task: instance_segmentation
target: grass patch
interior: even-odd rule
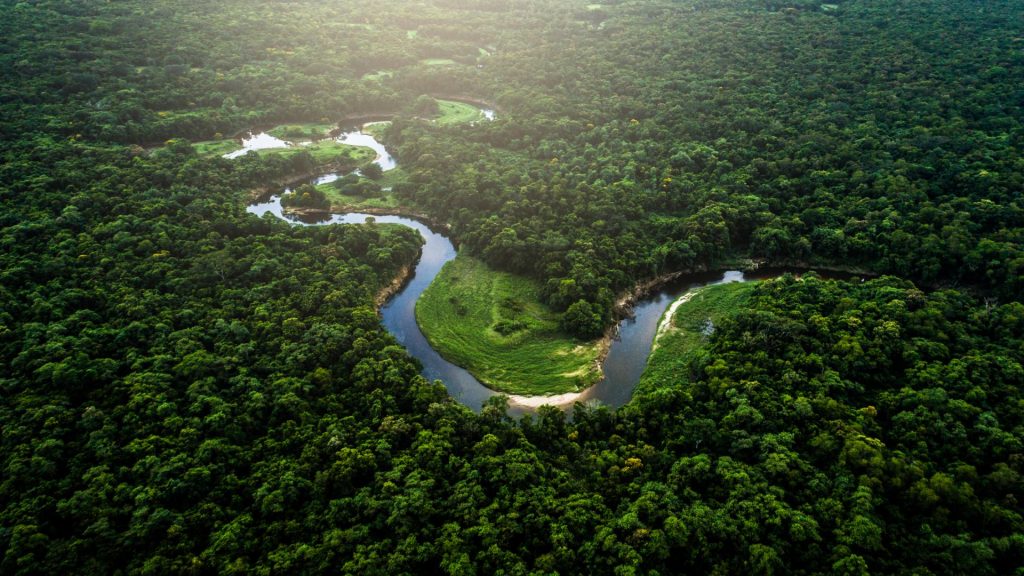
[[[289,157],[307,150],[318,164],[325,164],[344,159],[346,164],[361,165],[376,159],[376,153],[370,148],[341,143],[328,138],[310,143],[311,139],[327,136],[336,126],[332,124],[298,124],[277,126],[267,131],[271,135],[281,139],[308,143],[304,145],[257,150],[259,155],[278,155]],[[197,142],[192,145],[200,156],[219,156],[241,149],[241,144],[235,139],[223,139]],[[387,127],[370,125],[367,131],[376,135]],[[391,179],[400,178],[404,181],[405,175],[394,175]],[[382,179],[382,187],[394,184],[384,184]]]
[[[390,78],[394,75],[394,71],[388,70],[380,70],[375,72],[364,74],[362,77],[363,80],[378,80],[378,81]]]
[[[594,383],[599,378],[594,366],[598,351],[594,342],[583,343],[562,332],[559,326],[561,315],[553,312],[539,300],[540,286],[534,280],[493,270],[477,259],[461,254],[445,266],[418,301],[416,307],[417,321],[431,345],[446,358],[468,370],[489,387],[512,394],[547,395],[576,391]]]
[[[223,140],[211,140],[194,143],[193,146],[200,156],[219,156],[233,152],[242,148],[241,144],[237,141],[232,139],[225,139]]]
[[[380,121],[368,123],[363,125],[361,130],[366,133],[369,134],[379,141],[383,141],[384,134],[391,124],[391,121]]]
[[[363,208],[392,209],[397,209],[400,205],[397,199],[390,193],[377,197],[363,197],[351,196],[343,194],[329,184],[316,187],[324,192],[332,207],[342,208],[354,211]]]
[[[401,204],[397,198],[390,190],[395,184],[407,181],[408,175],[401,167],[385,172],[380,179],[373,181],[384,189],[379,196],[364,197],[345,194],[336,187],[334,182],[318,185],[317,189],[323,192],[330,202],[332,207],[352,209],[370,208],[389,209],[395,209],[400,208]],[[362,177],[363,182],[369,180]]]
[[[440,113],[433,121],[440,125],[449,125],[481,121],[486,120],[480,109],[473,105],[461,102],[442,100],[438,99],[437,102],[439,107]]]
[[[323,140],[306,146],[266,149],[257,152],[262,155],[280,155],[289,157],[307,150],[318,164],[325,164],[343,159],[348,163],[362,164],[371,161],[376,157],[376,153],[370,148],[350,145],[329,140]]]
[[[637,395],[653,391],[666,386],[678,386],[688,379],[690,362],[701,352],[714,325],[744,306],[759,282],[750,282],[722,284],[695,289],[690,299],[678,306],[672,318],[670,327],[657,337],[646,368],[637,387]]]
[[[406,30],[406,33],[407,39],[415,39],[418,35],[418,30]]]
[[[451,59],[435,58],[430,58],[428,59],[424,59],[420,61],[421,64],[429,66],[438,66],[453,65],[457,63]]]
[[[311,124],[293,124],[277,126],[267,131],[271,136],[290,141],[298,141],[318,139],[326,137],[331,130],[336,126],[332,124],[315,123]]]
[[[385,188],[392,188],[397,184],[407,182],[408,180],[408,173],[401,167],[397,167],[384,173],[382,177],[375,181]]]

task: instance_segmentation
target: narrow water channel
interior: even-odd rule
[[[246,210],[260,217],[268,213],[298,225],[362,224],[371,216],[379,223],[400,224],[417,230],[425,240],[421,255],[411,279],[401,291],[385,304],[381,311],[383,326],[423,365],[423,375],[427,378],[441,380],[453,397],[474,410],[479,410],[484,402],[497,393],[482,384],[466,370],[449,362],[430,346],[419,327],[415,315],[416,302],[445,264],[456,256],[456,250],[449,239],[418,220],[399,216],[356,213],[334,214],[316,220],[302,219],[283,213],[279,194],[252,204]],[[599,402],[616,408],[628,402],[644,371],[661,316],[670,304],[689,290],[713,284],[747,281],[747,277],[739,270],[690,275],[666,286],[636,304],[633,317],[622,320],[618,327],[618,337],[612,343],[603,366],[604,379],[579,394],[566,395],[553,401],[568,406],[577,401],[588,403]],[[376,161],[384,171],[395,168],[395,161],[374,137],[360,129],[341,133],[337,136],[342,142],[371,147],[378,153]],[[540,402],[535,398],[525,398],[519,401],[514,396],[510,402],[510,412],[514,414],[530,411]],[[345,174],[327,174],[314,179],[315,183],[332,182]]]
[[[483,385],[468,371],[444,359],[428,342],[419,327],[415,315],[415,304],[445,264],[456,257],[456,251],[450,239],[417,220],[399,216],[358,213],[333,214],[320,221],[304,221],[283,213],[279,195],[249,206],[249,212],[259,216],[270,213],[299,225],[362,224],[371,216],[378,223],[400,224],[417,230],[426,241],[413,275],[405,287],[381,308],[382,324],[411,355],[421,362],[425,378],[441,380],[453,397],[476,411],[486,400],[497,393]],[[570,405],[575,402],[599,402],[615,408],[627,403],[645,368],[660,318],[668,306],[687,291],[702,286],[748,280],[741,271],[728,271],[693,275],[667,286],[637,303],[633,317],[622,320],[619,325],[619,336],[612,343],[603,366],[604,378],[564,404]],[[532,409],[514,401],[510,403],[510,413],[518,413]]]

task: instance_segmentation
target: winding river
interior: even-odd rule
[[[440,379],[453,397],[473,409],[478,411],[485,400],[498,393],[484,386],[468,371],[447,361],[428,344],[415,319],[415,303],[445,264],[457,255],[451,240],[417,220],[399,216],[356,213],[334,214],[319,220],[303,219],[283,212],[279,194],[267,199],[251,204],[247,211],[261,217],[269,213],[298,225],[355,224],[364,222],[371,216],[379,223],[401,224],[417,230],[425,240],[421,256],[412,276],[403,289],[381,308],[382,324],[423,366],[423,374],[427,379]],[[603,365],[604,379],[581,392],[549,397],[510,397],[510,413],[518,414],[532,410],[542,404],[569,406],[578,401],[588,403],[599,402],[615,408],[627,403],[645,368],[661,317],[670,304],[688,291],[703,286],[754,279],[738,271],[692,274],[669,284],[638,302],[633,309],[633,317],[620,321],[617,338],[613,341]],[[380,143],[360,129],[340,133],[336,138],[343,142],[371,147],[379,153],[376,162],[385,171],[395,168],[396,163]],[[315,183],[332,182],[345,174],[329,174],[313,179]],[[756,275],[757,279],[772,276],[778,272],[765,271]],[[256,134],[248,142],[259,143],[261,135]]]

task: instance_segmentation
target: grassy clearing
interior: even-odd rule
[[[229,138],[224,140],[213,140],[194,143],[193,146],[200,156],[219,156],[233,152],[243,147],[235,140]]]
[[[397,199],[391,194],[387,194],[377,197],[365,197],[351,196],[343,194],[329,184],[318,186],[318,189],[324,191],[325,195],[331,203],[332,209],[341,209],[355,211],[364,208],[387,209],[397,209],[400,205]]]
[[[363,80],[376,80],[380,81],[391,77],[394,75],[394,71],[388,70],[381,70],[365,74],[362,77]]]
[[[402,167],[397,167],[384,173],[382,177],[376,181],[380,185],[385,188],[393,188],[396,184],[406,182],[408,179],[408,175]]]
[[[420,61],[421,64],[429,66],[438,66],[453,65],[457,63],[451,59],[435,58],[430,58],[428,59],[424,59]]]
[[[316,187],[323,192],[334,208],[355,210],[365,208],[394,209],[400,208],[401,202],[389,191],[395,184],[406,181],[408,176],[399,166],[385,173],[381,178],[374,181],[384,189],[380,196],[366,197],[347,195],[338,190],[333,183],[320,184]]]
[[[368,123],[363,125],[362,130],[364,132],[371,135],[379,141],[383,141],[384,133],[391,124],[391,121],[380,121]]]
[[[494,271],[477,259],[461,254],[445,266],[416,304],[417,321],[428,340],[444,357],[468,370],[489,387],[512,394],[547,395],[576,391],[594,383],[599,378],[594,366],[598,352],[596,344],[579,342],[559,329],[560,316],[539,302],[540,287],[536,282],[516,275]]]
[[[284,140],[296,142],[308,142],[316,138],[326,137],[337,125],[327,123],[284,124],[267,130],[270,135]],[[306,149],[313,153],[319,162],[333,161],[339,153],[345,153],[341,147],[356,149],[352,146],[330,142],[318,142],[305,146],[290,148],[279,148],[260,150],[259,154],[293,154],[300,150]],[[200,156],[218,156],[233,152],[242,148],[237,139],[221,139],[197,142],[192,145]],[[360,157],[364,152],[350,152]],[[324,160],[325,156],[333,156]]]
[[[715,285],[696,289],[689,300],[679,305],[672,318],[670,327],[657,338],[646,368],[637,387],[637,395],[651,392],[661,387],[679,385],[687,380],[689,363],[702,349],[714,325],[744,306],[758,282],[746,282]]]
[[[440,125],[449,125],[480,121],[486,119],[480,109],[473,105],[461,102],[437,99],[437,101],[440,111],[440,115],[433,121]]]
[[[338,142],[328,139],[312,142],[311,139],[327,136],[337,125],[331,124],[312,123],[314,124],[297,124],[277,126],[267,131],[271,135],[281,139],[308,143],[299,146],[263,149],[256,152],[261,155],[278,155],[289,157],[307,150],[318,164],[325,164],[344,159],[346,164],[360,165],[372,161],[376,158],[376,154],[372,149]],[[192,145],[200,156],[220,156],[241,149],[240,143],[234,139],[223,139],[197,142]],[[383,187],[391,186],[406,179],[404,172],[392,174],[398,170],[391,170],[379,182]],[[379,138],[387,123],[367,125],[367,131]]]
[[[406,30],[406,35],[408,39],[415,39],[418,35],[418,30]]]
[[[293,124],[277,126],[267,132],[274,137],[290,141],[303,141],[326,137],[330,131],[335,128],[335,124],[315,123],[309,124]]]
[[[354,146],[329,140],[325,140],[305,146],[267,149],[258,151],[260,155],[275,155],[292,156],[308,150],[318,164],[324,164],[344,158],[346,163],[351,162],[361,164],[371,161],[376,157],[376,153],[369,148]]]
[[[325,140],[303,146],[287,147],[258,150],[257,153],[261,155],[279,155],[289,157],[304,151],[310,152],[318,164],[324,164],[332,162],[344,157],[348,163],[355,163],[360,164],[371,161],[377,156],[372,149],[340,143],[329,140]],[[243,148],[236,140],[217,140],[194,143],[194,146],[200,156],[212,156],[226,154]]]

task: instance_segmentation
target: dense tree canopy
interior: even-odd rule
[[[597,5],[571,0],[292,1],[217,0],[0,0],[0,572],[7,574],[590,573],[1013,574],[1024,567],[1024,304],[1024,254],[1021,3],[968,1],[630,0]],[[380,325],[373,299],[419,252],[416,232],[383,224],[301,227],[244,212],[253,191],[317,169],[311,155],[205,158],[190,143],[270,123],[331,122],[383,113],[396,115],[384,138],[410,176],[393,191],[404,205],[451,225],[452,238],[491,265],[540,279],[546,299],[578,334],[596,334],[609,324],[616,295],[641,280],[672,271],[714,268],[743,259],[861,270],[887,275],[864,283],[785,277],[759,286],[748,304],[717,326],[697,358],[620,409],[578,406],[571,417],[550,407],[515,422],[498,399],[474,413],[418,374],[420,368]],[[443,97],[487,100],[499,109],[493,122],[442,126],[424,118]],[[294,201],[318,208],[321,200],[301,188]]]

